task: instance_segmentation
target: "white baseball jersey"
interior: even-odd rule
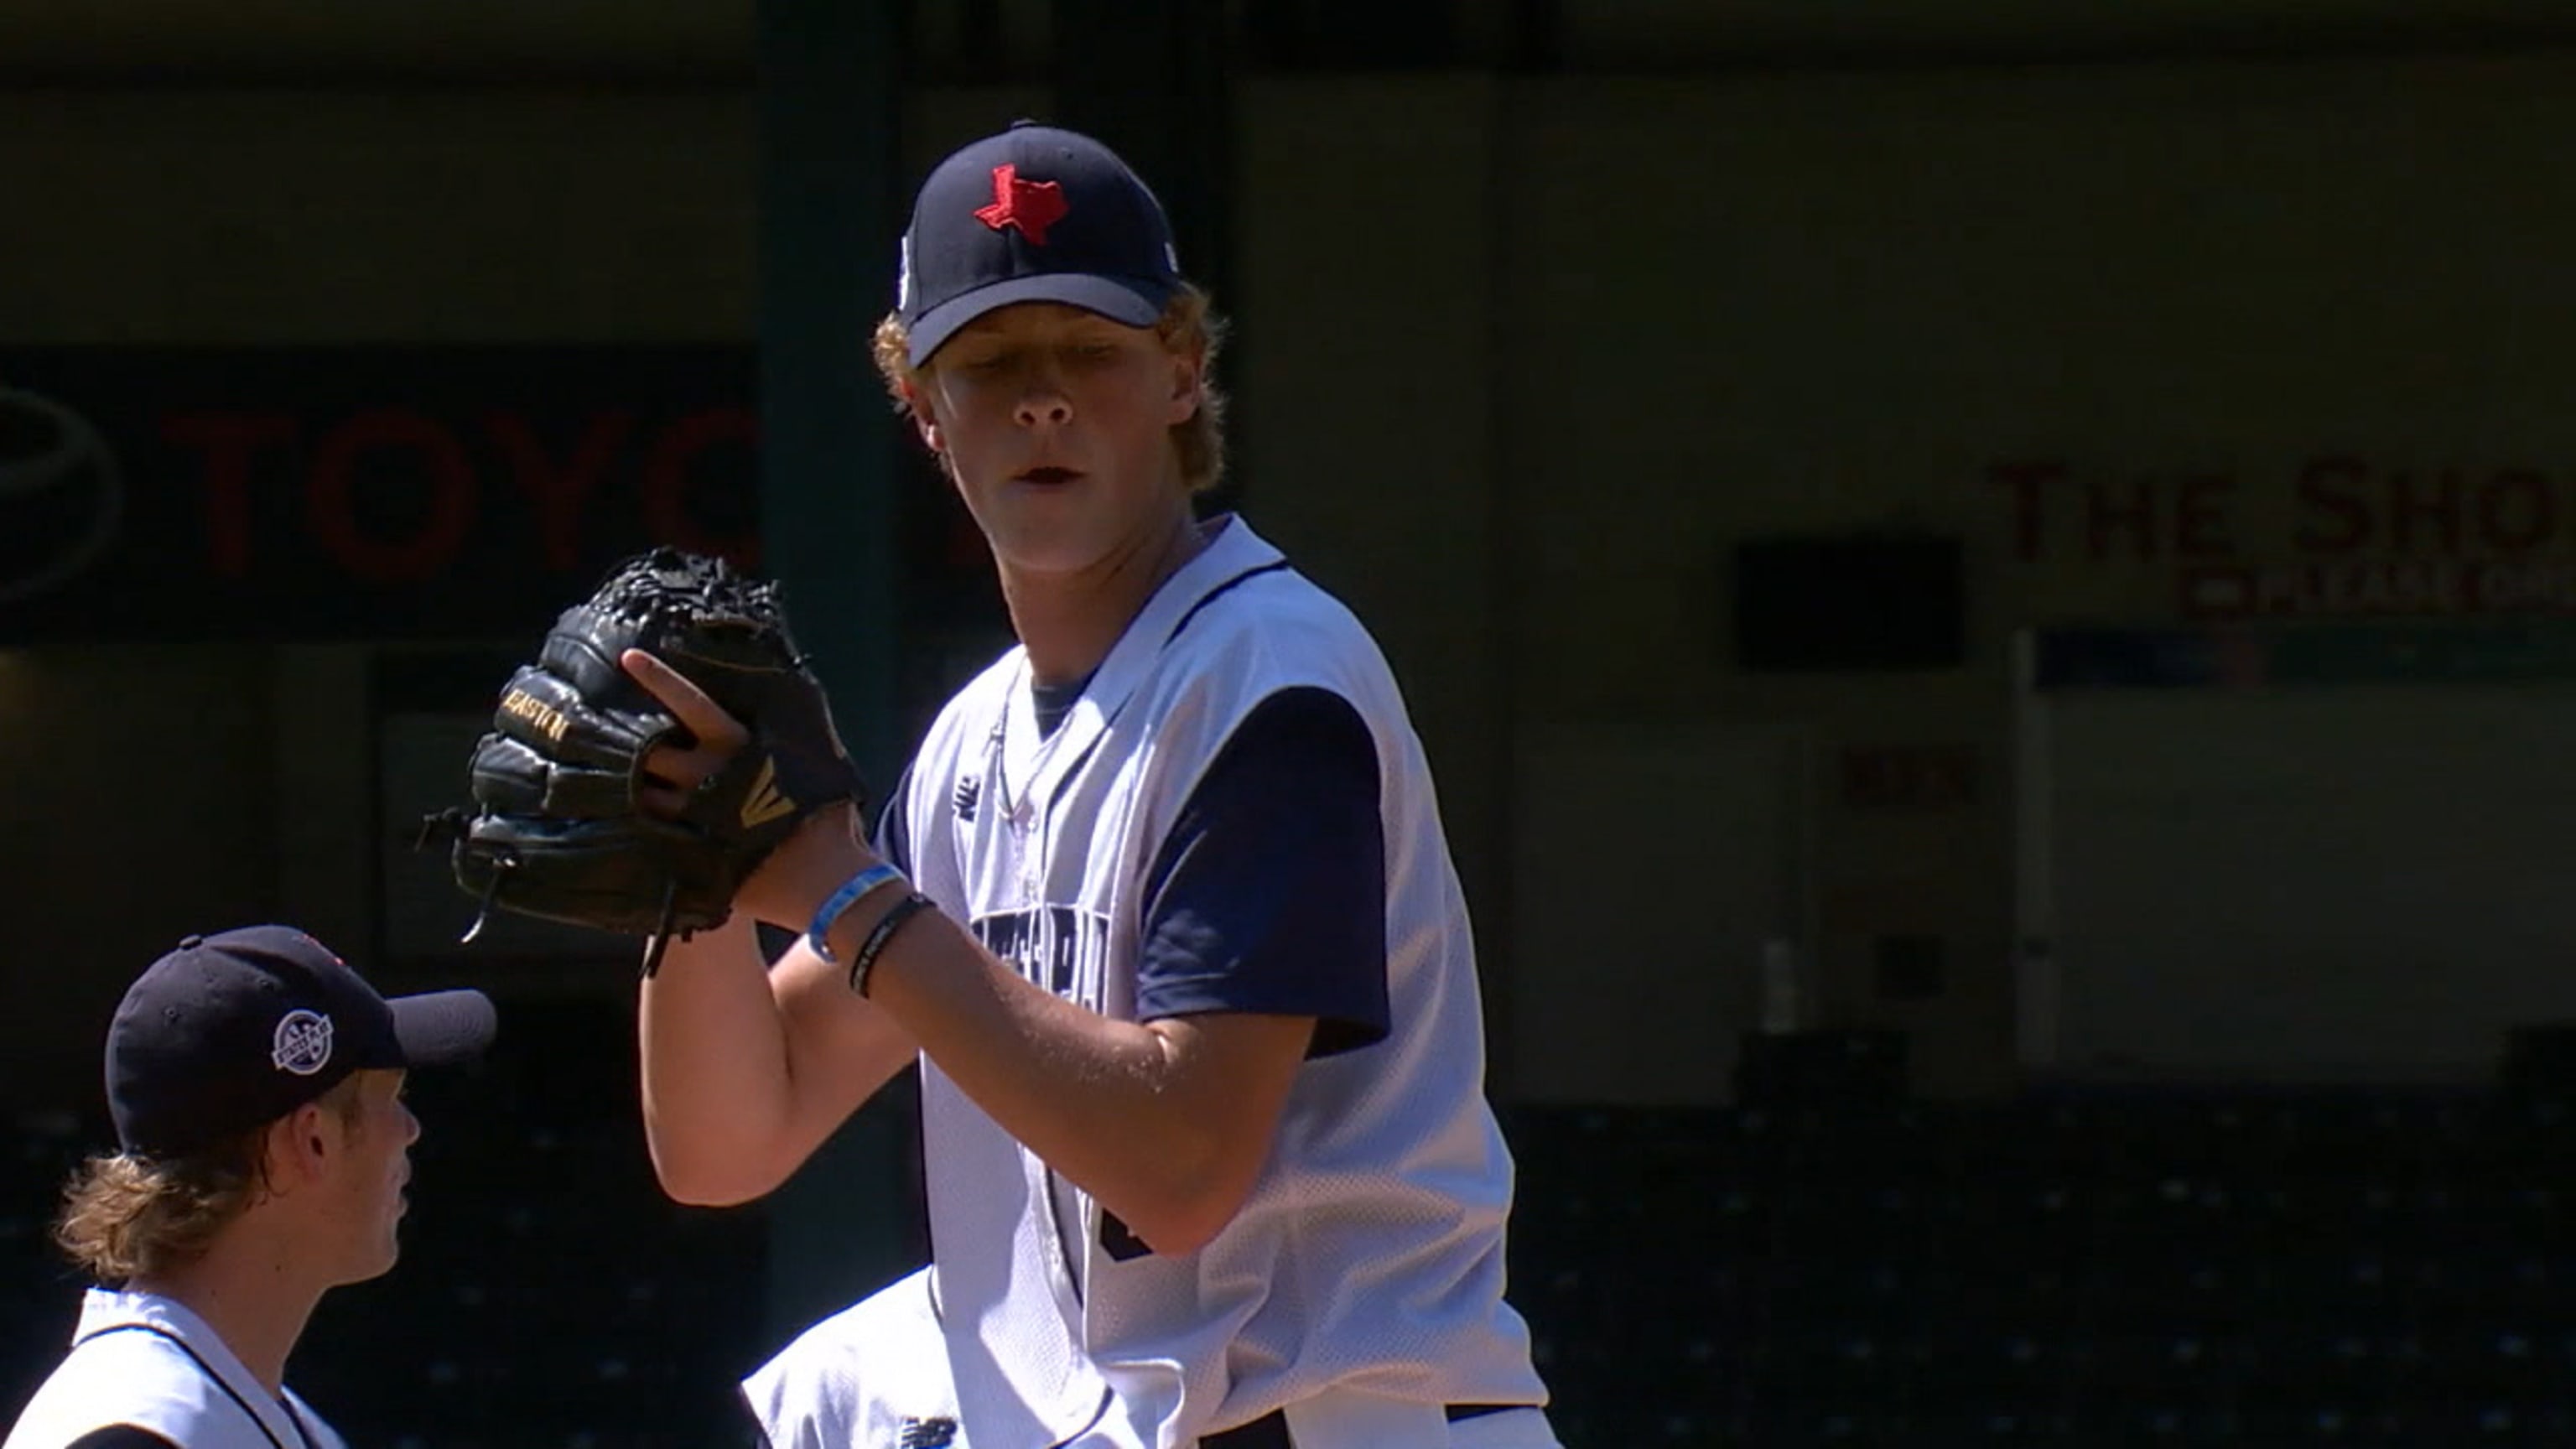
[[[1321,691],[1355,710],[1373,747],[1383,859],[1383,1032],[1305,1063],[1291,1091],[1270,1159],[1236,1218],[1204,1249],[1177,1258],[1155,1254],[986,1116],[934,1063],[923,1061],[923,1110],[934,1277],[966,1443],[1045,1446],[1103,1434],[1105,1418],[1126,1420],[1116,1437],[1169,1448],[1334,1389],[1426,1404],[1543,1404],[1524,1322],[1504,1301],[1504,1238],[1513,1166],[1483,1093],[1484,1051],[1470,929],[1423,754],[1385,661],[1360,623],[1236,517],[1210,522],[1211,541],[1146,603],[1051,733],[1039,727],[1024,654],[1016,648],[953,698],[926,735],[885,831],[918,888],[1036,982],[1114,1019],[1141,1018],[1137,986],[1153,873],[1195,789],[1248,716],[1287,693]]]
[[[90,1432],[122,1425],[144,1430],[184,1449],[344,1449],[343,1442],[291,1389],[273,1398],[200,1316],[172,1299],[143,1293],[92,1288],[85,1296],[69,1353],[26,1406],[1,1449],[64,1449]]]

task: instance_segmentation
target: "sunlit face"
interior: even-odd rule
[[[362,1281],[389,1272],[399,1257],[398,1224],[407,1207],[404,1191],[410,1176],[408,1151],[421,1129],[402,1097],[405,1074],[398,1070],[365,1070],[356,1074],[357,1109],[343,1129],[324,1192],[337,1237],[344,1247],[342,1282]],[[338,1126],[338,1113],[330,1113],[331,1124]]]
[[[1189,501],[1169,431],[1195,414],[1200,398],[1198,361],[1173,353],[1153,329],[1129,327],[1082,309],[1051,303],[1024,303],[997,309],[960,330],[931,357],[917,384],[916,408],[925,442],[941,455],[967,507],[1005,568],[1030,573],[1073,573],[1110,564],[1136,550],[1153,548],[1189,519]]]

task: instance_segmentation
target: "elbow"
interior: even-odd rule
[[[692,1207],[723,1208],[745,1205],[763,1195],[766,1189],[713,1175],[687,1175],[657,1168],[657,1178],[666,1197],[679,1205]]]
[[[728,1175],[716,1172],[675,1170],[656,1160],[657,1179],[666,1197],[683,1206],[718,1208],[741,1206],[763,1197],[776,1185],[747,1175]]]
[[[779,1177],[761,1171],[747,1155],[685,1150],[656,1136],[648,1136],[649,1155],[657,1182],[664,1195],[677,1204],[695,1207],[733,1207],[749,1203],[766,1195],[778,1185]]]
[[[1158,1257],[1173,1258],[1194,1253],[1215,1241],[1233,1215],[1181,1210],[1160,1210],[1132,1221],[1119,1215],[1131,1233]]]
[[[1140,1202],[1134,1215],[1120,1214],[1133,1234],[1160,1256],[1182,1256],[1199,1251],[1220,1236],[1234,1221],[1249,1197],[1260,1166],[1257,1159],[1245,1165],[1219,1164],[1204,1170],[1176,1175],[1158,1186],[1148,1201]]]
[[[1219,1212],[1177,1210],[1137,1229],[1135,1235],[1160,1257],[1177,1257],[1195,1253],[1214,1241],[1234,1216],[1231,1209]]]

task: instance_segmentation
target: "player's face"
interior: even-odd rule
[[[403,1072],[370,1069],[357,1074],[358,1105],[342,1136],[344,1149],[336,1168],[333,1195],[348,1251],[342,1281],[355,1282],[379,1276],[391,1268],[399,1256],[398,1223],[406,1208],[404,1191],[410,1176],[408,1149],[419,1136],[419,1123],[402,1100]]]
[[[921,380],[924,440],[943,456],[963,498],[1005,569],[1062,575],[1105,567],[1163,547],[1191,515],[1169,430],[1193,416],[1200,400],[1197,361],[1174,354],[1154,330],[1129,327],[1083,310],[1049,302],[1002,307],[967,326],[938,350]]]

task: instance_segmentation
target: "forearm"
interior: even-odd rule
[[[785,1035],[749,916],[740,914],[720,928],[670,943],[664,964],[643,984],[638,1021],[643,1116],[651,1156],[665,1189],[684,1201],[741,1200],[731,1189],[739,1186],[764,1154],[761,1142],[786,1118],[789,1089]]]
[[[1005,1130],[1162,1252],[1185,1252],[1205,1242],[1232,1216],[1266,1157],[1266,1138],[1247,1144],[1242,1101],[1224,1099],[1223,1076],[1187,1025],[1113,1021],[1026,981],[951,920],[926,913],[905,924],[877,961],[868,998],[902,1027],[930,1059]],[[836,953],[847,959],[891,899],[851,913],[833,934]],[[1303,1023],[1267,1023],[1270,1030],[1303,1033]],[[1264,1022],[1229,1021],[1231,1030],[1262,1030]],[[1272,1093],[1266,1085],[1251,1096],[1285,1095],[1284,1073]]]
[[[799,944],[773,969],[764,964],[749,913],[739,913],[723,927],[671,945],[663,967],[645,983],[638,1020],[643,1106],[649,1148],[664,1189],[679,1201],[726,1205],[762,1196],[785,1180],[846,1117],[916,1055],[914,1046],[889,1019],[849,997],[836,972]],[[799,996],[827,997],[801,1009]]]

